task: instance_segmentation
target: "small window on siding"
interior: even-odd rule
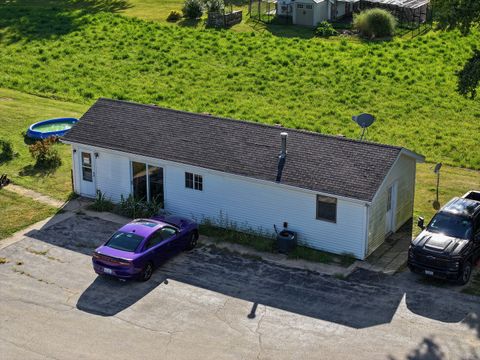
[[[317,195],[317,205],[316,218],[319,220],[324,220],[336,223],[337,207],[337,199],[332,197]]]
[[[194,176],[193,173],[186,172],[185,175],[185,187],[188,188],[192,188],[193,190],[193,180]]]
[[[202,191],[203,189],[203,179],[201,175],[194,175],[194,189]]]
[[[185,174],[185,187],[188,188],[197,190],[202,191],[203,189],[203,177],[200,175],[195,174],[187,172]]]

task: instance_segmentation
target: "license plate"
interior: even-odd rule
[[[429,270],[425,270],[425,274],[428,275],[433,276],[434,272]]]
[[[104,269],[104,273],[109,274],[113,274],[113,271],[112,270],[108,268],[104,268],[103,271]]]

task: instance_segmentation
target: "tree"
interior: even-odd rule
[[[480,0],[432,0],[433,9],[440,28],[447,29],[459,29],[464,36],[470,33],[472,27],[480,23]],[[480,83],[480,51],[475,49],[473,55],[467,62],[462,70],[457,73],[458,79],[457,91],[462,95],[474,99],[477,94],[477,89]]]
[[[467,62],[462,70],[457,73],[458,77],[458,87],[457,89],[460,94],[467,97],[468,95],[472,99],[476,98],[477,90],[478,86],[480,82],[480,50],[475,49],[473,55]]]
[[[457,28],[464,34],[468,34],[470,31],[472,26],[480,22],[480,1],[476,0],[432,0],[433,10],[440,27],[444,29],[453,29]]]

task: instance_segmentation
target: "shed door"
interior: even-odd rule
[[[94,157],[94,153],[87,151],[80,151],[80,187],[80,194],[87,197],[94,197],[96,194],[95,176]]]
[[[309,4],[304,4],[298,3],[295,8],[296,14],[296,23],[299,25],[310,26],[314,26],[313,21],[314,14],[313,11],[313,5]]]

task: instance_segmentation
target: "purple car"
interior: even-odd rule
[[[107,242],[95,250],[92,257],[93,266],[96,273],[100,275],[110,275],[122,279],[138,279],[146,282],[151,276],[155,268],[172,255],[186,249],[192,249],[196,246],[198,239],[198,226],[194,221],[178,216],[167,216],[147,219],[137,219],[125,225],[116,232],[112,236]]]

